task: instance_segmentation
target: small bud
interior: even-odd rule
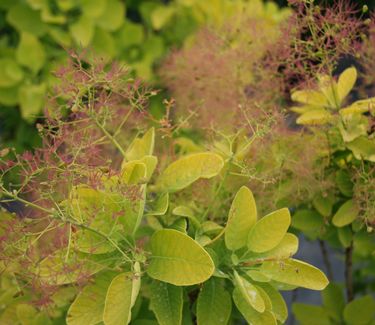
[[[2,158],[6,156],[6,154],[7,156],[10,150],[9,148],[5,148],[1,150],[0,153],[0,157]]]
[[[368,6],[367,5],[363,5],[362,10],[363,14],[364,13],[368,12]]]
[[[368,18],[364,20],[364,24],[366,25],[370,25],[371,24],[371,20],[372,19]]]
[[[374,229],[372,228],[374,227],[368,226],[367,228],[367,232],[370,233],[372,233]]]
[[[43,131],[43,127],[42,124],[38,123],[37,122],[36,127],[38,131],[38,132],[42,132]]]

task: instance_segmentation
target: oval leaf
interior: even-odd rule
[[[267,311],[260,313],[255,310],[247,301],[240,289],[236,286],[233,292],[233,299],[238,309],[247,321],[249,324],[256,325],[275,325],[277,324],[276,320],[274,316],[271,312]]]
[[[235,281],[236,287],[240,290],[243,297],[250,306],[258,312],[262,314],[265,310],[265,303],[260,293],[255,286],[242,277],[238,275],[239,274],[235,271],[234,273],[235,277]]]
[[[347,304],[344,310],[344,318],[347,324],[352,325],[359,325],[370,324],[374,320],[375,312],[375,301],[373,297],[367,294],[366,296],[356,299]]]
[[[332,222],[336,227],[343,227],[351,223],[356,219],[358,214],[358,210],[353,201],[354,200],[348,200],[342,205],[333,217]]]
[[[226,325],[228,321],[231,314],[232,304],[231,298],[228,292],[223,287],[218,279],[213,278],[205,283],[199,295],[197,303],[197,319],[198,325]]]
[[[227,224],[225,230],[225,243],[227,247],[231,250],[236,250],[246,245],[248,236],[251,228],[256,222],[257,218],[257,213],[256,204],[252,193],[247,187],[243,186],[237,193],[232,203],[230,210]]]
[[[322,109],[320,110],[315,110],[304,113],[296,119],[297,124],[304,125],[320,125],[328,123],[332,118],[332,115],[328,112]]]
[[[148,275],[153,278],[162,281],[181,286],[184,285],[191,285],[203,282],[212,276],[214,269],[214,264],[209,254],[195,241],[190,237],[178,231],[170,229],[163,229],[155,233],[152,237],[150,242],[152,255],[150,264],[147,271]]]
[[[170,284],[158,281],[154,281],[150,287],[151,301],[150,308],[155,314],[159,324],[162,325],[180,325],[182,322],[183,298],[183,292],[182,287],[178,287]]]
[[[68,311],[66,321],[68,325],[82,325],[80,324],[94,325],[102,321],[106,295],[107,289],[116,273],[111,272],[107,272],[102,274],[96,278],[94,283],[88,284],[76,298],[70,307]]]
[[[155,137],[155,130],[154,128],[150,128],[142,137],[134,139],[132,143],[130,145],[125,155],[126,159],[129,161],[142,159],[143,157],[152,155],[154,149]]]
[[[211,178],[215,176],[220,172],[224,165],[222,157],[217,154],[209,152],[193,154],[182,158],[174,162],[167,167],[162,174],[159,180],[159,184],[162,189],[172,192],[180,190],[190,185],[197,180],[201,178]]]
[[[290,214],[288,208],[284,208],[269,214],[258,221],[251,230],[249,235],[248,242],[248,246],[249,250],[259,253],[265,252],[270,250],[277,246],[281,241],[284,237],[289,227],[291,220]]]
[[[357,72],[355,68],[354,67],[350,67],[340,74],[337,85],[337,92],[339,99],[340,103],[346,97],[354,86],[357,79]]]
[[[114,325],[127,324],[130,319],[132,296],[133,278],[133,274],[130,272],[117,275],[110,284],[106,295],[104,311],[103,318],[104,324],[109,325]]]
[[[306,288],[314,290],[323,290],[328,284],[328,280],[324,273],[315,267],[311,265],[298,260],[293,259],[289,259],[284,261],[267,261],[263,263],[261,267],[261,271],[272,279],[279,282],[287,284]]]
[[[265,283],[261,283],[263,284],[258,284],[266,293],[271,301],[272,307],[272,311],[275,316],[277,320],[283,323],[285,322],[288,316],[288,309],[283,297],[282,296],[273,286]]]

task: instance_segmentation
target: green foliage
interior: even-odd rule
[[[139,162],[153,154],[155,130],[151,128],[128,145],[129,150],[121,150],[125,156],[118,176],[101,176],[102,187],[97,189],[83,184],[73,187],[66,199],[57,203],[64,219],[54,213],[50,216],[75,229],[69,236],[66,249],[57,250],[42,261],[33,275],[44,284],[76,286],[83,271],[91,279],[81,290],[67,311],[67,324],[98,324],[127,324],[133,319],[137,319],[138,308],[142,308],[142,301],[148,301],[152,313],[149,320],[156,320],[160,324],[185,324],[184,304],[186,293],[195,292],[198,324],[227,324],[232,316],[232,294],[235,305],[246,320],[258,324],[274,324],[286,321],[287,311],[284,300],[278,291],[278,283],[321,290],[329,283],[324,274],[313,266],[290,258],[298,249],[298,240],[294,235],[287,233],[290,223],[289,211],[285,208],[274,212],[262,218],[258,218],[254,197],[249,188],[242,186],[231,198],[232,202],[228,218],[223,212],[222,224],[228,219],[226,227],[203,217],[196,217],[196,210],[188,207],[187,201],[182,205],[179,197],[203,178],[205,182],[213,182],[225,168],[234,168],[218,154],[211,152],[186,155],[179,158],[160,172],[160,177],[146,176],[146,164]],[[122,183],[126,186],[137,186],[141,191],[141,200],[146,202],[140,206],[135,206],[136,213],[126,213],[129,200],[120,195],[121,187],[115,186]],[[146,215],[145,207],[149,206],[156,194],[158,198]],[[146,238],[150,240],[146,246],[138,244]],[[142,172],[136,171],[134,166],[142,166]],[[168,195],[164,192],[166,188],[172,190]],[[138,202],[139,198],[135,196],[131,201]],[[179,176],[166,178],[166,174]],[[72,268],[70,272],[63,271]]]
[[[331,283],[322,293],[323,306],[317,306],[298,303],[293,304],[293,311],[298,321],[303,325],[328,324],[326,325],[341,324],[350,325],[369,324],[373,323],[375,315],[374,313],[375,301],[372,296],[368,295],[358,298],[346,304],[343,295],[342,289],[338,284]]]

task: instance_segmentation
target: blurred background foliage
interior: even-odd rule
[[[174,48],[186,47],[192,42],[195,33],[201,26],[219,27],[231,17],[241,15],[263,17],[272,23],[281,19],[287,14],[287,10],[279,11],[276,4],[271,2],[263,4],[260,0],[242,1],[212,0],[208,1],[192,0],[154,1],[128,0],[0,0],[0,135],[4,145],[14,147],[19,151],[32,148],[38,145],[39,138],[34,126],[41,114],[48,90],[57,82],[52,72],[66,60],[69,49],[79,49],[86,48],[109,61],[116,60],[131,67],[136,75],[161,88],[155,70],[163,57]],[[153,100],[151,111],[157,115],[162,106],[161,94]]]

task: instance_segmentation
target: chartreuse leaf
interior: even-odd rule
[[[154,203],[152,204],[151,209],[151,210],[147,212],[147,215],[156,216],[160,216],[166,214],[167,211],[169,206],[169,194],[168,192],[160,195]]]
[[[77,248],[82,252],[94,254],[100,254],[110,252],[116,250],[111,242],[104,237],[109,235],[115,243],[119,238],[114,237],[118,232],[120,225],[116,222],[121,219],[113,217],[122,211],[122,207],[120,204],[124,199],[108,193],[84,186],[77,186],[71,191],[70,196],[69,206],[72,217],[77,221],[90,223],[90,228],[100,232],[102,234],[86,229],[79,229],[75,235]]]
[[[351,223],[357,218],[358,214],[358,209],[355,204],[353,200],[352,199],[347,201],[342,205],[341,205],[339,209],[333,217],[332,222],[336,227],[343,227]]]
[[[230,295],[225,289],[221,283],[217,278],[212,278],[205,283],[199,294],[197,304],[197,321],[198,325],[226,325],[228,321],[231,314],[232,304]]]
[[[76,22],[70,25],[69,26],[69,30],[72,37],[79,46],[86,47],[89,45],[93,37],[95,28],[94,23],[92,18],[84,15],[82,15]]]
[[[42,282],[51,285],[62,285],[77,282],[80,278],[82,274],[92,275],[100,271],[105,268],[105,263],[104,265],[95,260],[95,255],[87,256],[82,256],[71,253],[69,255],[66,250],[61,249],[55,252],[41,261],[35,271]],[[77,260],[78,258],[81,263],[77,268]],[[65,271],[69,269],[69,272]]]
[[[267,215],[258,221],[252,228],[249,235],[248,240],[248,246],[249,250],[254,252],[259,253],[265,252],[270,250],[277,246],[281,241],[285,235],[290,224],[291,220],[290,214],[288,208],[283,208]]]
[[[33,319],[34,321],[37,316],[38,312],[32,305],[26,303],[22,303],[17,305],[16,309],[17,317],[21,324],[24,325],[34,325]]]
[[[151,256],[150,264],[147,270],[148,275],[153,278],[162,281],[181,286],[184,285],[191,285],[203,282],[212,276],[214,269],[214,264],[209,254],[196,242],[190,237],[178,231],[170,229],[164,229],[154,233],[150,240]]]
[[[247,187],[243,186],[237,193],[232,203],[229,213],[228,221],[225,230],[225,243],[228,249],[232,250],[236,250],[246,245],[250,229],[256,223],[257,219],[257,213],[256,204],[252,193]]]
[[[151,18],[152,25],[154,29],[159,30],[165,25],[168,23],[175,13],[176,9],[175,7],[169,6],[160,6],[153,10],[153,11],[150,18]]]
[[[251,307],[257,311],[257,312],[262,313],[265,311],[265,303],[260,293],[255,286],[248,281],[244,278],[239,275],[235,270],[234,272],[235,288],[239,290],[240,291],[242,296]]]
[[[256,260],[260,260],[268,258],[280,259],[284,259],[288,258],[292,256],[297,252],[298,248],[298,237],[290,233],[286,233],[282,240],[277,246],[270,250],[262,253],[255,253],[250,251],[241,258],[241,260],[246,261]]]
[[[112,280],[117,274],[113,272],[105,272],[96,277],[94,283],[88,284],[76,298],[68,310],[66,321],[68,325],[80,325],[84,324],[91,325],[95,325],[103,320],[103,314],[107,290]]]
[[[323,307],[319,306],[310,305],[301,303],[294,303],[292,307],[293,312],[296,318],[299,322],[299,324],[304,325],[330,325],[332,324],[326,311]]]
[[[292,259],[288,259],[283,261],[266,261],[261,265],[260,269],[265,275],[270,277],[273,280],[290,285],[302,287],[314,290],[323,290],[328,284],[328,280],[324,273],[315,267],[304,262],[298,260]]]
[[[182,324],[183,296],[183,291],[182,287],[175,286],[164,282],[157,281],[153,281],[150,287],[150,309],[154,312],[159,324],[162,325],[178,325]]]
[[[246,297],[241,290],[236,286],[233,292],[233,299],[238,309],[244,317],[249,324],[256,325],[276,325],[277,323],[275,316],[269,311],[265,311],[262,313],[257,312],[249,303]]]
[[[374,320],[375,314],[375,301],[373,297],[367,294],[366,296],[356,299],[347,304],[344,310],[344,318],[345,322],[349,325],[361,325],[370,324]]]
[[[375,162],[375,140],[373,139],[369,139],[365,136],[361,136],[346,144],[348,148],[352,151],[356,159],[361,160],[367,160],[373,162]]]
[[[31,8],[22,2],[19,2],[12,6],[7,13],[7,17],[6,18],[10,25],[11,25],[19,31],[23,31],[26,32],[31,33],[37,36],[42,36],[47,30],[47,25],[43,23],[40,16],[40,12]]]
[[[302,90],[300,91],[294,91],[291,96],[291,99],[296,102],[298,102],[304,104],[319,106],[326,106],[328,103],[326,98],[322,92],[311,90]]]
[[[100,16],[96,18],[97,25],[106,30],[110,31],[114,31],[120,28],[125,18],[125,4],[118,0],[107,0],[106,5],[104,10]]]
[[[170,192],[174,192],[182,189],[190,185],[197,180],[201,178],[211,178],[219,174],[224,165],[222,157],[217,154],[210,152],[203,153],[197,153],[186,156],[170,164],[161,175],[159,181],[159,185],[161,188]]]
[[[16,53],[17,61],[22,65],[27,67],[36,74],[43,66],[45,61],[45,53],[44,48],[42,44],[38,39],[38,38],[31,34],[24,31],[21,35],[20,42],[17,49]]]
[[[346,107],[339,110],[340,115],[343,117],[351,116],[355,114],[361,114],[373,109],[375,105],[375,98],[373,97],[367,99],[359,100]]]
[[[271,302],[271,308],[272,312],[276,318],[276,319],[282,323],[284,323],[286,320],[288,316],[288,309],[286,304],[281,294],[271,285],[266,283],[257,284],[259,288],[260,287],[265,291]]]
[[[11,87],[17,84],[23,79],[24,75],[22,68],[18,65],[16,61],[10,58],[0,58],[0,87],[2,88],[6,88]]]
[[[333,116],[327,111],[323,109],[318,109],[320,110],[314,110],[304,113],[297,118],[296,123],[302,125],[322,125],[327,123],[330,122]]]
[[[38,115],[43,106],[45,97],[46,84],[42,84],[36,85],[31,85],[25,84],[20,87],[18,94],[22,117],[27,120],[34,120]]]
[[[322,293],[322,299],[325,309],[331,318],[338,322],[342,322],[342,313],[344,309],[345,305],[345,301],[342,288],[338,284],[330,283],[324,290]]]
[[[101,15],[104,11],[106,6],[106,2],[101,0],[79,0],[80,5],[82,12],[86,15],[90,17],[96,18]]]
[[[109,286],[106,296],[103,319],[105,325],[109,325],[128,324],[131,319],[131,309],[134,305],[140,289],[140,267],[138,261],[134,265],[134,272],[121,273],[114,278]]]
[[[150,128],[143,136],[139,138],[135,138],[131,144],[130,144],[125,156],[128,161],[137,160],[139,160],[146,156],[151,156],[154,150],[155,138],[155,130],[154,128]]]
[[[346,96],[347,96],[354,86],[357,79],[357,72],[355,68],[354,67],[350,67],[340,74],[337,85],[337,92],[339,99],[341,103]]]
[[[125,184],[132,185],[138,184],[145,180],[146,178],[147,168],[145,164],[139,161],[131,161],[122,165],[121,175],[121,179]]]

